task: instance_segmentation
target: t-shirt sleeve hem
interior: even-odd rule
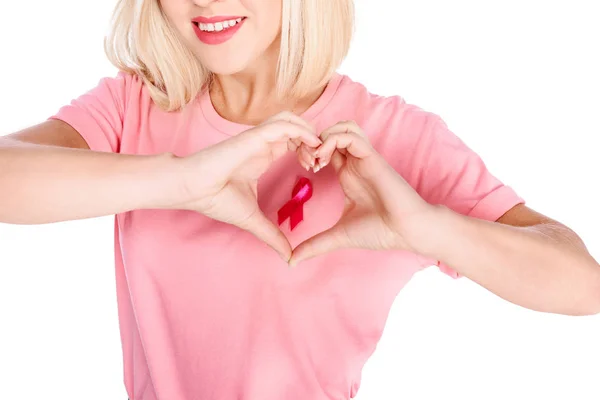
[[[509,186],[503,185],[491,192],[476,204],[467,215],[471,217],[489,221],[495,221],[516,205],[526,203],[523,199],[517,195],[515,191]]]
[[[508,211],[518,204],[524,204],[525,202],[510,186],[503,185],[488,194],[475,205],[467,215],[467,216],[493,222],[497,220]],[[437,265],[440,271],[454,279],[457,279],[463,276],[448,266],[438,261],[433,260],[429,260],[422,256],[418,255],[417,259],[421,262],[423,266],[433,265]]]
[[[112,152],[115,151],[107,140],[104,133],[98,128],[94,128],[97,126],[97,122],[90,116],[74,107],[65,107],[56,114],[48,118],[49,119],[60,120],[68,124],[78,132],[86,142],[91,151]]]

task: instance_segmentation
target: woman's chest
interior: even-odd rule
[[[237,227],[213,220],[196,212],[181,210],[137,210],[119,216],[120,241],[129,269],[160,274],[212,274],[223,279],[229,274],[249,280],[266,279],[283,285],[318,279],[331,279],[331,273],[318,272],[322,269],[329,271],[345,270],[344,275],[357,274],[357,280],[380,279],[383,271],[402,276],[412,275],[400,272],[404,268],[413,272],[414,255],[406,252],[380,252],[352,249],[335,251],[301,263],[295,270],[289,271],[287,265],[271,248],[249,233]],[[330,228],[336,223],[344,211],[345,197],[334,171],[328,168],[316,173],[308,172],[299,166],[293,153],[274,163],[258,182],[258,205],[271,222],[278,226],[289,241],[292,248],[313,236]],[[297,196],[298,182],[302,180],[311,187],[312,194],[309,199]],[[293,219],[300,222],[291,230]]]
[[[316,363],[321,369],[322,379],[336,381],[345,368],[352,368],[371,353],[383,330],[389,310],[397,294],[418,269],[415,256],[407,252],[379,252],[356,249],[340,250],[305,261],[292,269],[268,246],[249,233],[236,227],[212,220],[192,211],[170,210],[138,210],[118,216],[119,239],[129,287],[133,298],[140,304],[147,302],[150,297],[159,302],[162,314],[177,331],[182,353],[201,343],[208,343],[222,355],[233,346],[240,346],[236,354],[252,354],[246,358],[257,371],[263,371],[268,362],[264,354],[284,355],[297,363]],[[264,175],[259,184],[258,196],[261,209],[276,225],[278,211],[289,201],[299,177],[309,178],[314,194],[303,206],[303,220],[291,231],[288,219],[280,227],[293,246],[334,225],[344,209],[344,195],[332,172],[325,170],[315,174],[302,170],[293,159],[283,159]],[[232,354],[228,366],[241,362]]]

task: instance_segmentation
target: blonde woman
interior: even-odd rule
[[[567,314],[592,314],[600,311],[600,269],[576,234],[566,227],[526,207],[522,198],[488,171],[481,159],[455,136],[438,116],[407,103],[400,97],[380,97],[335,71],[347,53],[353,26],[352,0],[121,0],[105,45],[109,57],[121,72],[116,77],[106,78],[44,123],[0,139],[0,191],[11,195],[0,197],[0,221],[18,224],[37,224],[115,214],[117,291],[127,393],[132,400],[288,400],[351,399],[358,391],[362,367],[376,348],[394,297],[417,271],[434,264],[453,277],[466,276],[507,300],[535,310]]]

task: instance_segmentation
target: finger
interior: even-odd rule
[[[278,121],[280,120],[290,122],[304,127],[313,132],[316,132],[315,127],[303,118],[291,112],[287,111],[283,111],[271,117],[268,121]]]
[[[333,154],[337,150],[346,149],[349,154],[360,159],[367,157],[373,153],[373,149],[369,143],[362,137],[352,132],[348,133],[329,133],[322,146],[317,149],[317,156],[320,160],[321,167],[323,167],[329,163]]]
[[[315,158],[310,151],[305,145],[303,145],[298,148],[297,152],[298,154],[298,158],[301,163],[306,165],[310,167],[308,168],[314,167],[316,162]]]
[[[282,121],[287,122],[301,126],[305,128],[311,132],[318,137],[315,127],[303,118],[293,113],[288,111],[284,111],[277,114],[272,117],[268,120],[269,122]],[[298,147],[302,143],[297,139],[293,139]]]
[[[279,141],[296,139],[301,142],[311,147],[317,147],[323,143],[316,135],[313,130],[309,129],[304,126],[285,121],[280,120],[271,122],[269,124],[262,126],[260,130],[264,139],[270,143]]]
[[[336,124],[321,132],[319,136],[320,136],[322,140],[326,139],[330,133],[339,133],[337,132],[346,133],[353,132],[362,137],[366,137],[363,131],[357,123],[353,121],[341,121]]]
[[[246,230],[271,247],[279,254],[284,261],[288,262],[290,259],[292,250],[288,240],[278,227],[269,220],[261,211],[257,211],[239,227]]]
[[[324,131],[319,135],[324,142],[330,134],[335,133],[348,133],[352,132],[356,134],[361,137],[366,137],[361,129],[356,122],[352,121],[341,121],[336,124],[332,126]],[[345,148],[341,148],[337,150],[342,154],[346,156],[347,152]]]
[[[340,249],[349,247],[349,243],[342,227],[336,225],[330,229],[320,233],[305,241],[300,244],[293,250],[291,258],[288,264],[290,267],[294,267],[302,261],[324,254]]]
[[[309,164],[308,164],[303,160],[299,159],[299,162],[302,167],[303,168],[307,171],[309,171],[311,167]]]
[[[329,163],[334,169],[337,172],[342,168],[346,160],[345,159],[346,157],[338,151],[335,151],[331,157],[331,159]],[[324,164],[324,166],[326,165],[328,164]]]
[[[299,164],[306,170],[309,171],[311,167],[311,163],[313,163],[314,162],[312,158],[313,157],[308,154],[307,155],[307,151],[303,149],[304,145],[301,145],[296,151]]]
[[[223,157],[227,160],[239,160],[236,162],[247,159],[265,150],[265,146],[271,146],[279,143],[284,145],[284,149],[288,149],[287,142],[295,140],[300,143],[305,143],[312,147],[317,147],[323,142],[311,131],[306,129],[305,127],[284,121],[276,121],[261,125],[243,132],[231,139],[219,143],[226,153]]]
[[[289,140],[287,143],[288,152],[289,151],[297,151],[298,147],[299,147],[297,143],[296,145],[296,140]]]

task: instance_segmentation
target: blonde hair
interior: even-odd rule
[[[110,30],[105,40],[105,51],[109,60],[121,71],[138,75],[145,83],[154,102],[163,109],[169,111],[180,109],[198,96],[211,83],[211,74],[185,45],[162,11],[158,0],[119,0],[114,12]],[[328,82],[347,54],[354,29],[354,11],[353,0],[283,0],[281,44],[277,73],[276,95],[282,98],[289,97],[300,98]]]

